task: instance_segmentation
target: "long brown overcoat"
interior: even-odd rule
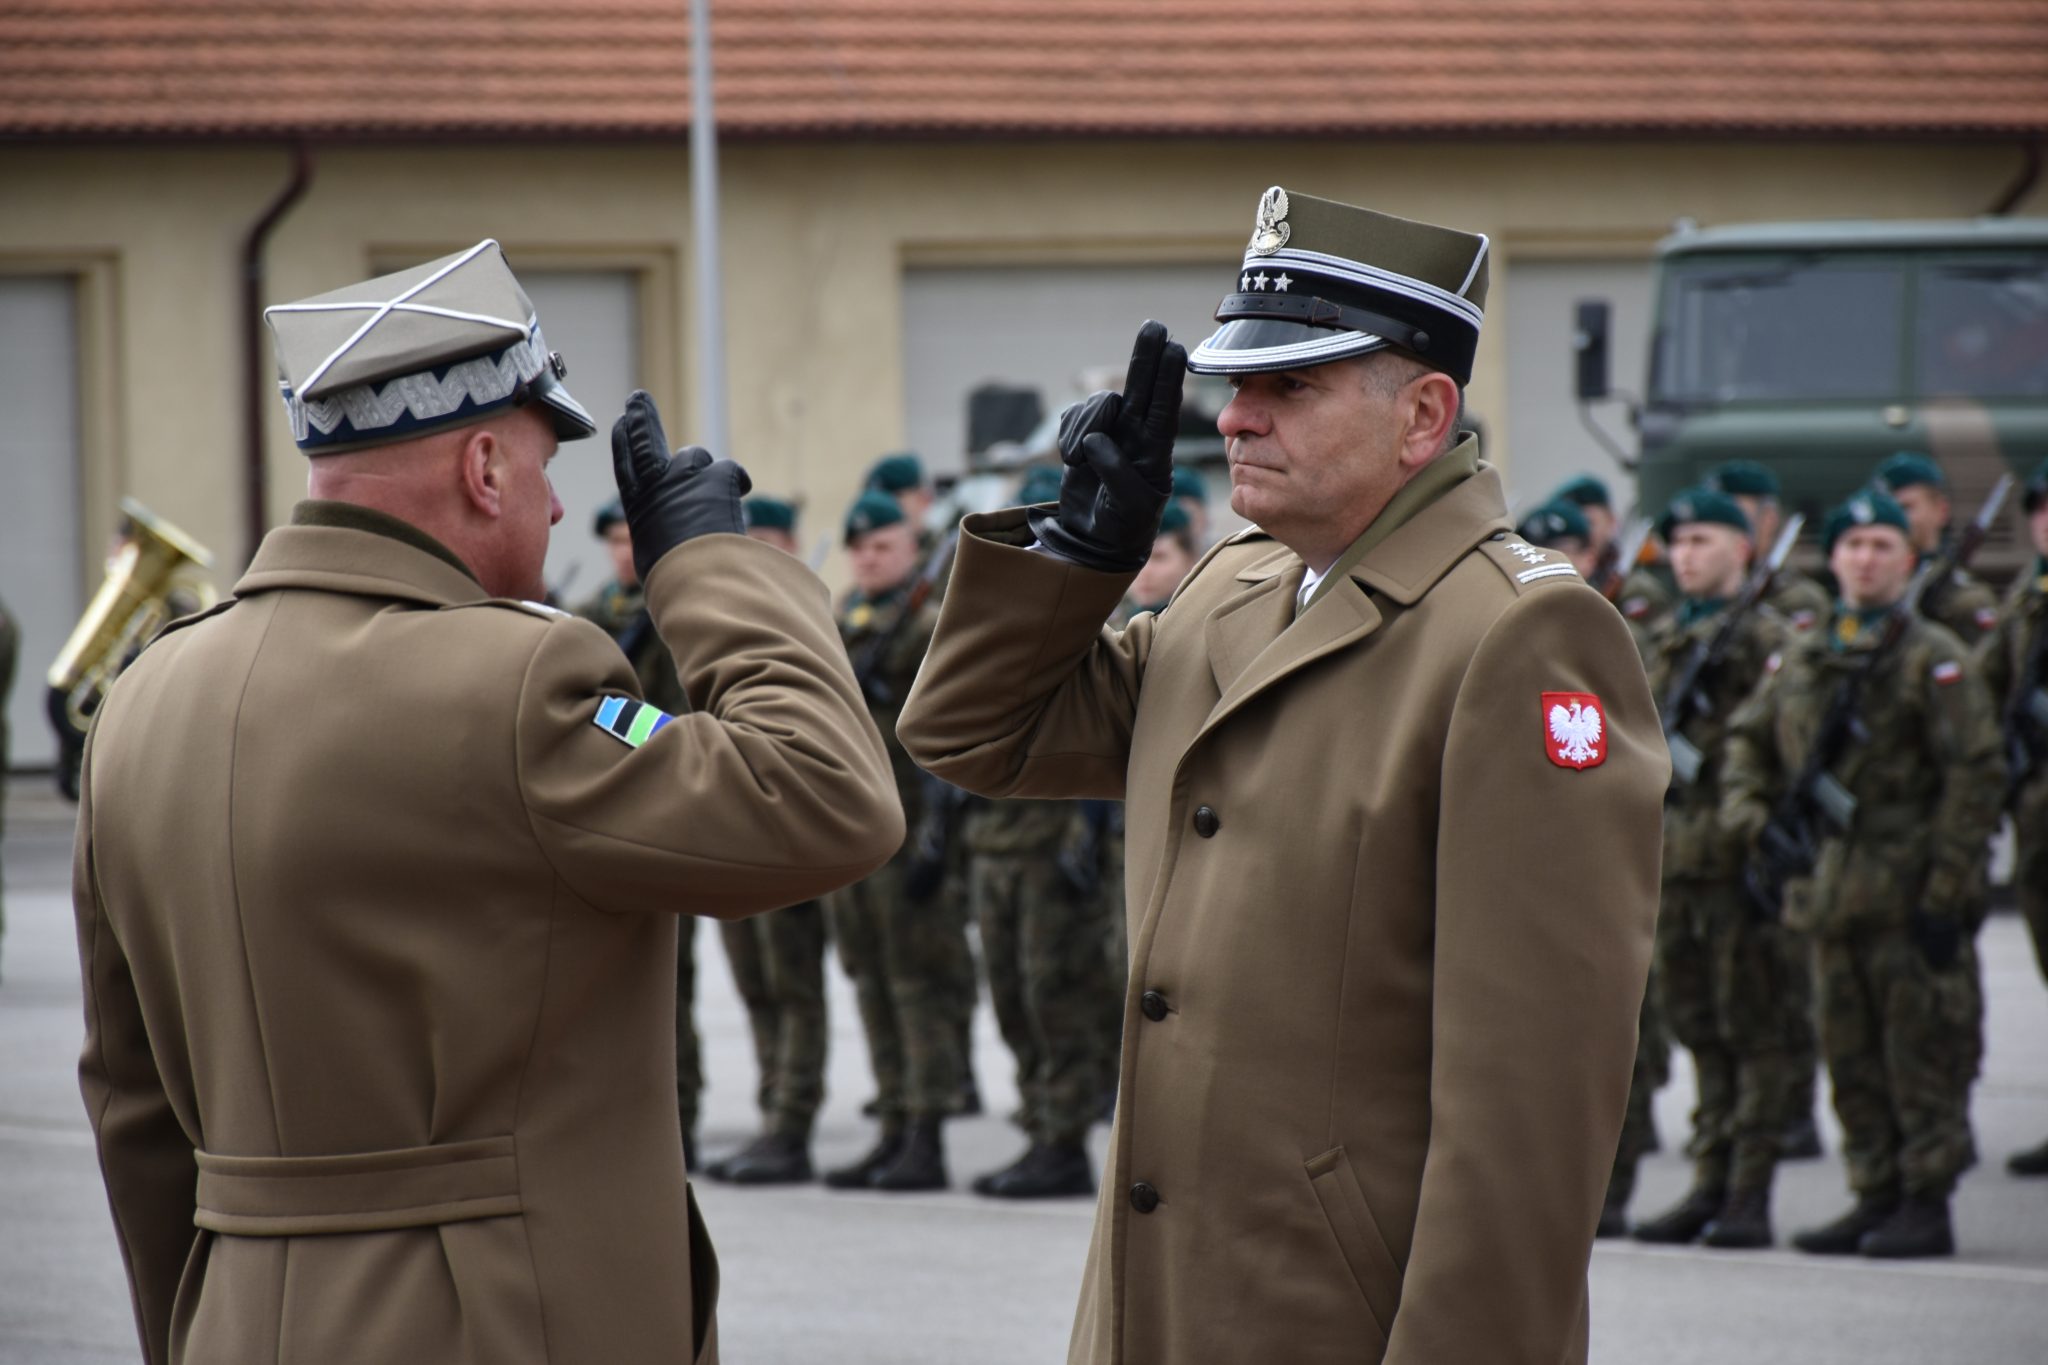
[[[1254,530],[1212,550],[1162,614],[1105,629],[1128,580],[1034,552],[1021,510],[969,518],[938,633],[898,730],[919,762],[949,781],[990,796],[1125,798],[1130,965],[1119,1104],[1069,1358],[1078,1365],[1200,1365],[1254,1360],[1303,1365],[1547,1365],[1584,1360],[1589,1250],[1623,1115],[1658,894],[1659,808],[1669,763],[1637,654],[1617,612],[1561,562],[1511,536],[1497,475],[1483,464],[1396,530],[1295,618],[1303,560]],[[1562,766],[1545,693],[1594,694],[1605,713],[1597,764]]]
[[[695,708],[633,748],[593,724],[601,700],[637,694],[633,672],[612,642],[589,622],[487,595],[453,558],[411,537],[327,523],[274,530],[226,607],[160,636],[114,686],[93,729],[76,847],[75,890],[89,1026],[80,1074],[150,1365],[365,1362],[611,1365],[715,1359],[716,1266],[686,1187],[674,1086],[676,912],[732,917],[796,902],[866,874],[902,843],[902,820],[880,737],[865,713],[820,584],[796,559],[737,535],[704,536],[670,551],[651,572],[647,596]]]

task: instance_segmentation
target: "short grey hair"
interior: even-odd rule
[[[1403,387],[1422,375],[1437,372],[1434,368],[1397,350],[1388,349],[1369,353],[1362,358],[1362,381],[1380,398],[1389,400]],[[1455,446],[1461,435],[1466,416],[1466,393],[1463,384],[1456,386],[1457,409],[1440,445],[1432,455],[1432,459],[1442,456]]]

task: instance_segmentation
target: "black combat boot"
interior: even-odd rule
[[[1955,1250],[1948,1198],[1937,1195],[1908,1195],[1889,1219],[1862,1237],[1856,1249],[1865,1257],[1884,1259],[1910,1259],[1953,1255]]]
[[[1703,1246],[1722,1249],[1757,1249],[1771,1246],[1774,1240],[1769,1211],[1770,1191],[1768,1185],[1758,1189],[1732,1191],[1721,1209],[1703,1230],[1699,1240]]]
[[[1802,1160],[1820,1158],[1824,1153],[1817,1122],[1811,1112],[1792,1118],[1779,1138],[1779,1156],[1781,1160]]]
[[[730,1179],[730,1171],[735,1164],[746,1159],[762,1148],[769,1136],[765,1134],[755,1138],[740,1148],[705,1163],[702,1173],[709,1179],[722,1182]]]
[[[826,1171],[822,1181],[827,1187],[837,1189],[864,1189],[870,1187],[877,1172],[894,1161],[901,1152],[904,1142],[904,1132],[899,1126],[885,1127],[876,1145],[866,1154],[852,1164]]]
[[[1860,1194],[1857,1204],[1831,1223],[1797,1232],[1792,1239],[1792,1245],[1801,1251],[1819,1255],[1848,1255],[1856,1253],[1864,1236],[1888,1221],[1900,1208],[1900,1198],[1895,1190]]]
[[[761,1185],[806,1183],[814,1177],[807,1139],[794,1134],[770,1133],[764,1135],[743,1152],[730,1159],[724,1178],[737,1185]]]
[[[1002,1198],[1029,1199],[1093,1195],[1097,1189],[1086,1149],[1079,1143],[1034,1144],[1015,1166],[994,1176],[982,1193]]]
[[[2039,1176],[2048,1175],[2048,1140],[2039,1145],[2016,1153],[2008,1157],[2007,1168],[2011,1174],[2019,1176]]]
[[[1681,1201],[1656,1217],[1635,1226],[1632,1233],[1636,1240],[1653,1244],[1678,1245],[1692,1243],[1721,1210],[1727,1198],[1723,1188],[1695,1186]]]
[[[941,1122],[938,1117],[912,1118],[904,1132],[901,1147],[893,1158],[876,1170],[870,1182],[871,1188],[893,1192],[906,1192],[945,1189],[949,1182],[945,1166]]]
[[[1007,1166],[975,1176],[970,1183],[970,1187],[973,1192],[981,1194],[989,1194],[994,1183],[1028,1164],[1038,1147],[1034,1144]]]

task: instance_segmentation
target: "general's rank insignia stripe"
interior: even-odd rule
[[[655,733],[671,721],[673,717],[655,707],[628,698],[610,697],[601,702],[594,720],[597,727],[630,747],[639,748]]]

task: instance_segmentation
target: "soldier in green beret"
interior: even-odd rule
[[[1599,551],[1588,515],[1580,506],[1566,499],[1560,498],[1537,508],[1526,516],[1516,528],[1517,533],[1532,544],[1556,550],[1564,556],[1582,576],[1590,580]]]
[[[764,1118],[761,1134],[736,1151],[707,1163],[706,1174],[715,1179],[746,1185],[802,1183],[814,1176],[809,1143],[824,1094],[829,1035],[824,965],[827,933],[823,903],[813,900],[745,920],[720,922],[720,932],[738,992],[746,1008],[758,1066],[757,1102]],[[758,494],[741,503],[746,535],[795,556],[798,552],[796,503]]]
[[[962,910],[944,902],[944,852],[922,846],[933,791],[896,737],[896,721],[936,627],[937,610],[915,593],[919,556],[916,531],[896,499],[873,488],[858,497],[848,511],[843,532],[855,584],[839,612],[840,627],[871,715],[887,744],[909,833],[901,850],[879,871],[827,899],[828,912],[843,966],[854,983],[878,1090],[876,1112],[882,1130],[875,1146],[854,1163],[825,1173],[830,1187],[904,1191],[943,1188],[948,1184],[940,1122],[958,1107],[966,1066],[959,1023],[959,980],[975,980]]]
[[[1674,696],[1675,679],[1721,631],[1750,566],[1755,546],[1748,517],[1730,495],[1702,487],[1678,494],[1659,524],[1681,595],[1675,611],[1652,630],[1647,658],[1648,678],[1672,737],[1674,773],[1663,820],[1662,896],[1653,973],[1665,1023],[1694,1059],[1696,1090],[1693,1188],[1677,1205],[1634,1229],[1637,1240],[1670,1245],[1698,1240],[1719,1248],[1756,1248],[1771,1245],[1770,1194],[1782,1130],[1799,1084],[1792,1043],[1801,1029],[1806,992],[1787,983],[1806,974],[1804,946],[1783,927],[1758,919],[1741,885],[1744,849],[1719,822],[1723,750],[1728,724],[1791,632],[1776,613],[1760,606],[1738,618],[1732,642],[1691,692]]]
[[[1639,649],[1645,649],[1650,631],[1673,606],[1676,592],[1667,562],[1647,556],[1652,547],[1646,544],[1636,563],[1616,566],[1616,577],[1603,587],[1623,616]],[[1599,563],[1617,532],[1617,521],[1607,484],[1592,475],[1581,475],[1567,481],[1554,492],[1549,503],[1569,503],[1581,509],[1591,534],[1593,562]]]
[[[1209,543],[1210,519],[1207,484],[1197,470],[1185,465],[1175,465],[1172,476],[1172,505],[1180,510],[1187,519],[1193,544],[1204,550]]]
[[[1738,460],[1726,462],[1709,473],[1705,485],[1731,497],[1750,521],[1757,553],[1765,553],[1774,545],[1783,527],[1784,515],[1780,499],[1781,485],[1775,472],[1756,461]],[[1796,630],[1808,630],[1829,616],[1832,604],[1825,589],[1788,563],[1776,572],[1766,602]]]
[[[2011,775],[2008,796],[2017,841],[2013,883],[2044,979],[2048,979],[2048,460],[2033,470],[2023,487],[2022,504],[2035,559],[2015,580],[1993,633],[1980,645],[1978,658],[1994,701],[2001,708]],[[2048,1141],[2009,1156],[2006,1168],[2017,1176],[2048,1176]]]
[[[1813,874],[1785,886],[1785,923],[1810,935],[1815,953],[1820,1027],[1855,1205],[1835,1221],[1796,1234],[1793,1245],[1811,1253],[1896,1258],[1953,1254],[1949,1201],[1956,1182],[1976,1158],[1967,1109],[1977,994],[1969,951],[1971,923],[1985,844],[1996,823],[2005,774],[1993,702],[1966,647],[1941,624],[1915,616],[1885,655],[1873,656],[1915,571],[1907,512],[1886,494],[1863,491],[1829,516],[1824,539],[1841,596],[1825,629],[1794,636],[1732,724],[1724,765],[1723,815],[1732,836],[1754,843],[1787,783],[1801,772],[1827,712],[1846,679],[1860,674],[1859,738],[1827,774],[1853,804],[1847,831],[1823,824]]]
[[[1874,480],[1888,490],[1907,518],[1911,543],[1921,564],[1947,551],[1951,540],[1952,511],[1945,473],[1932,458],[1919,452],[1901,451],[1879,464]],[[1997,625],[1998,603],[1993,590],[1960,568],[1944,583],[1930,585],[1923,599],[1922,613],[1944,625],[1967,645],[1976,646]]]

